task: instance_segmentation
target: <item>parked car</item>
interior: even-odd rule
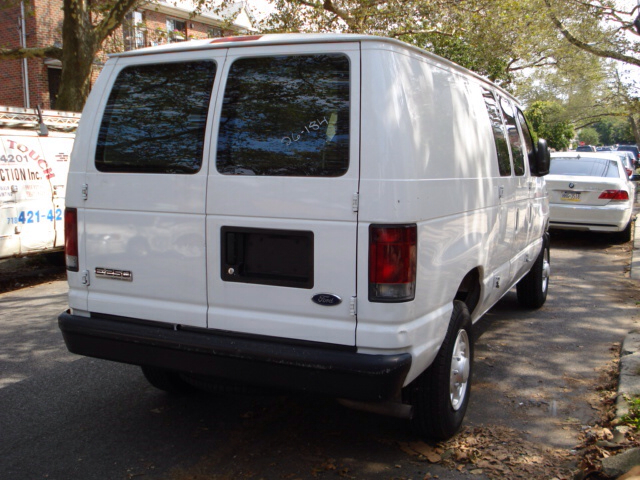
[[[328,35],[264,35],[188,42],[117,54],[109,58],[86,104],[71,162],[66,214],[70,310],[59,317],[59,324],[70,352],[139,365],[152,386],[171,391],[207,379],[214,384],[232,381],[298,389],[347,399],[408,417],[417,433],[436,440],[449,437],[459,429],[467,407],[472,380],[473,324],[515,285],[521,306],[538,309],[546,301],[549,273],[548,201],[543,177],[548,172],[549,156],[544,140],[535,145],[518,101],[502,88],[461,67],[408,44],[378,36]]]
[[[636,145],[619,145],[617,149],[617,151],[629,151],[633,153],[635,157],[635,162],[640,162],[640,150],[638,146]]]
[[[629,177],[629,178],[633,180],[635,175],[635,171],[637,167],[637,162],[635,161],[633,153],[630,151],[616,151],[610,152],[617,155],[618,155],[621,160],[626,171]]]
[[[578,146],[576,149],[577,152],[596,152],[597,150],[595,146],[587,145],[580,145],[582,146]]]
[[[551,154],[550,174],[546,178],[550,207],[550,228],[574,230],[610,232],[619,232],[619,236],[622,241],[630,241],[635,185],[629,179],[619,156],[613,153],[585,153],[562,152]]]
[[[599,152],[607,152],[614,151],[615,149],[614,147],[608,146],[599,146],[601,147],[596,147],[596,151]]]

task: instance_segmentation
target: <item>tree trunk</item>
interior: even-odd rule
[[[91,78],[93,62],[96,55],[98,46],[95,40],[91,22],[84,0],[65,0],[63,8],[64,13],[63,32],[63,52],[60,88],[56,101],[56,109],[80,112],[86,102],[91,86]]]

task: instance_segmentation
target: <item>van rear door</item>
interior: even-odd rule
[[[208,327],[226,331],[355,346],[356,245],[359,166],[360,57],[358,43],[230,48],[224,74],[226,81],[216,109],[217,128],[211,145],[216,151],[208,182],[207,211],[207,253],[209,300]]]
[[[119,58],[110,79],[109,97],[103,99],[102,114],[96,126],[97,144],[87,166],[85,200],[78,212],[78,219],[85,227],[80,233],[86,244],[85,275],[91,279],[88,289],[88,308],[90,312],[201,327],[206,326],[205,203],[208,162],[202,157],[209,149],[210,105],[216,85],[216,73],[223,61],[225,50],[202,53]]]

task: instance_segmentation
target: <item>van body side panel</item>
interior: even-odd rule
[[[213,132],[207,199],[207,274],[209,305],[207,328],[213,329],[351,346],[355,344],[356,317],[352,311],[351,300],[356,294],[356,257],[357,213],[354,206],[359,176],[360,71],[359,44],[273,46],[266,48],[245,48],[230,50],[223,76],[228,81],[221,92],[216,110],[216,123],[220,122],[220,131]],[[336,143],[342,142],[342,156],[348,149],[348,170],[339,172],[325,171],[325,160],[329,162]],[[348,103],[348,125],[345,116],[345,99]]]
[[[496,150],[487,113],[477,80],[467,78],[446,66],[387,44],[364,43],[363,48],[363,97],[378,100],[363,103],[361,194],[358,276],[358,299],[366,299],[367,255],[366,227],[370,223],[417,223],[419,231],[417,284],[415,301],[405,304],[373,304],[366,301],[359,301],[357,343],[359,351],[367,352],[386,347],[393,351],[410,350],[414,360],[406,384],[413,379],[432,362],[446,333],[454,296],[465,274],[479,266],[483,285],[478,312],[499,298],[509,289],[515,230],[515,210],[508,206],[515,201],[515,190],[508,179],[498,175]]]
[[[74,139],[74,134],[51,131],[48,136],[39,136],[35,131],[6,129],[0,129],[0,229],[0,258],[17,255],[26,255],[60,249],[64,244],[64,233],[63,216],[66,181],[69,165],[69,159]]]
[[[7,171],[6,166],[3,161],[0,165],[0,258],[8,257],[16,254],[20,252],[20,237],[16,234],[18,213],[17,215],[17,192],[14,192],[12,188],[13,183],[11,173]],[[4,142],[0,142],[0,156],[6,159],[7,153]]]

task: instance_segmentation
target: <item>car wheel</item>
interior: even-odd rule
[[[634,225],[634,220],[630,220],[624,230],[620,231],[617,235],[620,243],[624,243],[629,242],[632,238],[632,232]]]
[[[407,387],[408,399],[413,408],[411,423],[412,428],[419,436],[439,441],[451,438],[461,427],[469,401],[473,355],[472,327],[470,314],[465,304],[456,300],[446,336],[438,354],[432,365]]]
[[[151,385],[159,389],[169,393],[184,393],[192,390],[192,387],[182,379],[180,373],[156,367],[142,366],[141,368],[144,376]]]
[[[529,273],[518,282],[517,287],[517,296],[519,304],[523,307],[527,308],[536,309],[542,307],[546,301],[548,290],[550,274],[550,256],[549,237],[546,233],[543,240],[543,248],[535,262]]]

